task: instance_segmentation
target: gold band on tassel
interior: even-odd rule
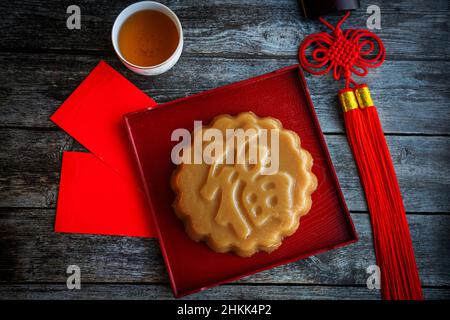
[[[338,94],[338,96],[339,102],[344,113],[345,112],[358,108],[358,103],[354,92],[350,90],[346,91],[344,91]]]
[[[372,107],[374,105],[368,86],[363,86],[356,89],[355,88],[355,93],[358,104],[360,108]]]

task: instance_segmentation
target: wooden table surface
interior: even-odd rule
[[[263,0],[165,1],[178,15],[184,28],[185,46],[181,59],[171,71],[153,78],[138,76],[124,68],[114,55],[109,37],[114,19],[121,10],[134,1],[41,1],[2,1],[0,11],[0,298],[107,298],[170,299],[172,295],[157,241],[152,239],[53,233],[62,151],[85,149],[49,121],[49,117],[102,58],[160,103],[238,81],[297,63],[297,47],[305,35],[326,29],[317,22],[307,21],[300,17],[297,0]],[[381,68],[371,71],[366,80],[371,86],[392,155],[405,203],[418,265],[426,298],[450,299],[450,101],[449,71],[450,66],[449,9],[447,0],[434,1],[410,0],[394,1],[362,1],[362,8],[352,15],[345,27],[364,27],[369,16],[366,12],[367,5],[376,4],[381,8],[381,30],[374,30],[386,44],[387,60]],[[188,299],[245,298],[266,299],[380,299],[379,290],[368,290],[366,268],[375,263],[370,224],[364,197],[344,132],[335,94],[342,85],[327,77],[307,76],[310,92],[348,205],[360,239],[358,243],[267,271],[187,297]],[[68,290],[66,268],[73,263],[81,268],[82,290]],[[81,8],[81,30],[68,30],[66,9],[72,2]]]

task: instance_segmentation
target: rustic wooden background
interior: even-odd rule
[[[184,28],[185,48],[179,63],[166,74],[152,78],[138,76],[126,70],[114,55],[110,39],[110,32],[114,19],[121,10],[133,1],[43,1],[2,1],[0,12],[0,298],[129,298],[146,299],[173,298],[156,240],[120,237],[56,234],[53,229],[62,151],[85,149],[49,121],[49,117],[87,75],[100,59],[104,59],[158,102],[164,102],[295,64],[298,45],[306,35],[325,29],[318,22],[306,21],[300,16],[296,0],[263,0],[165,1],[178,15]],[[450,298],[450,136],[450,87],[448,78],[450,65],[449,9],[447,0],[433,1],[411,0],[393,1],[362,1],[362,6],[347,23],[346,27],[365,27],[367,17],[366,8],[372,3],[381,7],[381,30],[376,31],[387,47],[387,60],[382,67],[371,72],[366,81],[370,84],[379,111],[403,193],[425,297],[441,299]],[[336,106],[335,94],[342,85],[326,77],[307,76],[308,84],[328,146],[360,239],[358,243],[264,272],[187,297],[191,299],[235,298],[278,299],[379,299],[379,291],[366,288],[366,267],[375,263],[369,219],[358,177],[343,131],[342,121]],[[82,290],[66,290],[66,267],[72,263],[80,266],[82,273]],[[66,25],[66,7],[71,4],[80,5],[82,15],[81,30],[67,30]]]

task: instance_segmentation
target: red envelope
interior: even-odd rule
[[[55,232],[81,233],[146,237],[152,237],[156,236],[144,193],[136,188],[134,181],[115,172],[92,154],[84,152],[64,152],[57,207],[55,227]]]
[[[123,235],[134,236],[153,236],[153,226],[148,220],[148,208],[145,220],[142,216],[145,207],[141,199],[140,183],[122,116],[126,113],[155,106],[155,102],[106,63],[101,61],[88,76],[53,115],[49,118],[94,154],[69,153],[64,157],[59,194],[55,231],[64,232]],[[130,213],[131,209],[137,210],[135,214]]]
[[[102,60],[88,76],[53,115],[50,119],[105,163],[122,175],[139,176],[136,172],[132,152],[123,120],[123,115],[130,112],[156,106],[154,101]],[[136,178],[138,184],[140,180]]]

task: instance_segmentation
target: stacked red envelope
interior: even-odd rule
[[[155,233],[152,221],[148,211],[147,204],[134,163],[132,151],[128,141],[123,115],[130,112],[156,106],[155,102],[102,60],[80,85],[51,117],[50,119],[91,152],[64,152],[62,165],[55,226],[55,232],[82,233],[148,237],[154,237]]]

